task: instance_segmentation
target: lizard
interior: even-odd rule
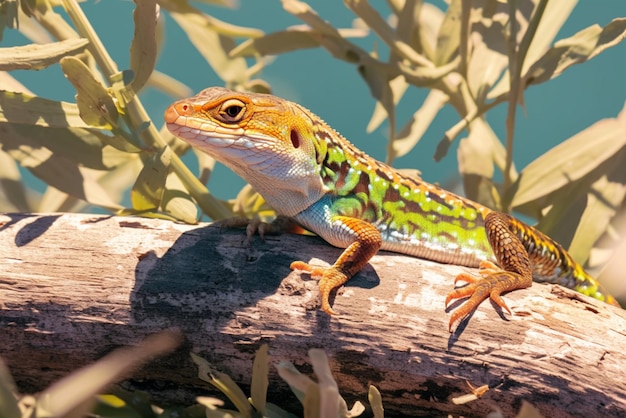
[[[453,300],[468,298],[450,314],[449,332],[488,297],[505,311],[512,314],[500,294],[531,286],[533,280],[559,284],[617,306],[616,300],[570,256],[560,244],[533,227],[508,214],[494,210],[403,172],[366,155],[317,116],[301,105],[267,94],[238,92],[219,87],[210,87],[192,97],[173,102],[163,114],[167,128],[174,135],[226,165],[254,188],[285,222],[280,223],[297,225],[318,235],[329,243],[344,250],[332,266],[320,268],[298,260],[291,264],[291,269],[305,272],[318,279],[322,311],[335,315],[329,301],[331,293],[350,279],[381,249],[445,263],[479,268],[478,275],[460,273],[454,280],[455,288],[445,298],[446,308]],[[455,287],[460,281],[469,283],[464,287]]]

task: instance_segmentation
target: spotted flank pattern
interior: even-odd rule
[[[367,156],[318,118],[313,118],[313,122],[316,142],[320,164],[320,175],[324,184],[331,190],[330,203],[324,200],[321,204],[332,205],[330,211],[339,215],[362,219],[374,224],[383,237],[383,249],[407,254],[442,262],[473,266],[477,266],[482,259],[493,259],[493,254],[486,238],[484,226],[484,216],[489,212],[487,208],[448,192],[436,186],[402,174],[389,166]]]
[[[613,304],[618,304],[560,245],[539,231],[508,215],[497,212],[372,159],[354,146],[314,114],[300,105],[269,95],[235,92],[221,88],[208,88],[195,96],[172,104],[165,113],[166,126],[173,134],[222,162],[251,184],[279,214],[287,217],[319,235],[331,244],[346,249],[331,268],[317,268],[302,262],[294,262],[291,267],[319,276],[323,310],[332,313],[328,298],[331,291],[344,283],[364,265],[380,248],[436,261],[483,268],[481,279],[461,274],[458,278],[471,282],[470,286],[452,291],[447,300],[470,296],[466,303],[452,315],[450,324],[465,317],[487,297],[507,309],[499,293],[529,286],[532,280],[557,283]]]

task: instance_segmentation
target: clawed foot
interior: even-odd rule
[[[348,278],[347,276],[334,266],[330,267],[318,267],[312,266],[307,263],[300,261],[295,261],[290,266],[292,270],[300,270],[310,274],[314,278],[319,280],[318,284],[321,300],[321,310],[322,310],[330,315],[335,315],[337,314],[332,308],[329,301],[330,293],[335,289],[347,282]]]
[[[213,225],[223,228],[246,228],[246,238],[245,243],[249,244],[256,233],[264,240],[266,235],[276,235],[290,230],[291,221],[287,218],[278,216],[275,220],[270,223],[265,222],[258,219],[250,219],[243,217],[234,217],[217,221]]]
[[[458,274],[454,281],[455,285],[461,281],[468,282],[467,286],[455,289],[447,295],[445,302],[446,308],[452,300],[469,297],[466,302],[452,313],[449,324],[450,333],[456,325],[464,319],[480,305],[488,297],[506,312],[510,314],[512,313],[502,298],[501,293],[518,288],[520,288],[519,282],[524,280],[519,274],[503,270],[493,263],[488,261],[483,261],[480,265],[479,273],[480,277],[464,273]]]

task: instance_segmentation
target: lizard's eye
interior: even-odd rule
[[[237,122],[242,119],[245,112],[245,104],[239,100],[235,99],[230,99],[232,100],[228,100],[222,104],[219,112],[225,122]]]

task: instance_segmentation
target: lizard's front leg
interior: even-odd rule
[[[455,278],[455,282],[462,281],[469,282],[467,286],[456,289],[447,295],[445,302],[446,306],[452,300],[469,296],[467,301],[451,315],[448,331],[452,331],[453,326],[466,317],[484,300],[489,297],[503,309],[510,313],[510,309],[501,297],[501,293],[524,288],[530,287],[532,283],[532,272],[531,263],[527,251],[513,229],[510,216],[500,212],[490,212],[485,219],[485,229],[492,249],[500,267],[490,262],[482,262],[480,268],[480,277],[473,276],[468,274],[460,274]]]
[[[359,219],[343,216],[333,216],[331,222],[330,229],[323,238],[330,242],[344,242],[346,247],[344,251],[331,267],[316,267],[302,261],[296,261],[291,264],[292,270],[300,270],[310,273],[312,277],[319,279],[319,287],[321,298],[321,309],[329,314],[336,314],[329,304],[330,293],[345,283],[355,274],[362,269],[365,265],[377,252],[382,244],[382,238],[379,231],[370,223]]]

